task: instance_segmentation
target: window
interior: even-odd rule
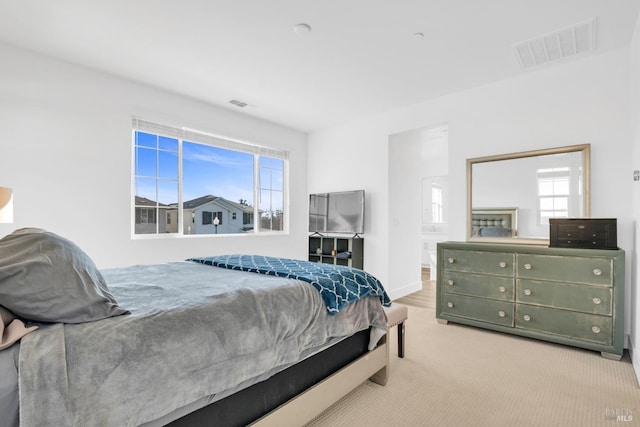
[[[245,225],[253,223],[253,215],[250,213],[244,212],[243,215],[243,225]]]
[[[155,213],[155,209],[145,208],[136,208],[136,224],[156,224]]]
[[[217,212],[203,211],[202,214],[202,224],[204,225],[215,224],[214,222],[214,218],[218,218],[218,225],[222,225],[222,212]]]
[[[213,224],[213,217],[212,212],[208,212],[204,211],[206,212],[202,212],[202,224],[204,225]]]
[[[443,199],[442,188],[440,184],[436,183],[432,183],[432,223],[443,223]]]
[[[134,188],[134,235],[172,233],[179,236],[194,234],[226,234],[285,231],[285,171],[288,160],[288,153],[190,130],[171,127],[134,119],[133,145],[134,161],[132,184]],[[223,221],[224,217],[235,219],[242,214],[242,224],[235,221]],[[217,216],[218,224],[213,222]]]
[[[259,207],[261,218],[260,230],[283,230],[283,173],[284,167],[282,159],[278,159],[260,156],[260,167],[259,180],[260,200]]]
[[[570,167],[562,167],[558,168],[537,169],[538,192],[539,202],[539,224],[548,226],[549,218],[558,217],[564,218],[568,217],[569,208],[570,186]]]

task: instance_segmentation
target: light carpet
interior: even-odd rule
[[[565,427],[608,426],[640,426],[640,389],[627,353],[620,362],[601,358],[600,353],[451,323],[447,325],[438,324],[435,317],[435,282],[424,281],[425,289],[419,293],[401,299],[409,308],[409,318],[406,324],[406,352],[404,360],[397,357],[395,328],[389,338],[391,343],[390,377],[386,387],[368,381],[310,422],[306,426],[493,426],[561,426]]]

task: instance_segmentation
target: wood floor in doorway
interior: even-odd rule
[[[430,270],[423,268],[421,273],[422,285],[422,290],[412,293],[396,300],[400,303],[412,306],[435,309],[436,281],[429,280],[430,276]]]

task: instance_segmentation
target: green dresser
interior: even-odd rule
[[[604,357],[619,360],[623,354],[624,326],[624,271],[625,255],[623,250],[610,250],[551,248],[540,246],[447,242],[438,244],[438,268],[436,306],[436,316],[441,323],[454,322],[599,351]]]

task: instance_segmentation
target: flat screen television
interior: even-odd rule
[[[316,233],[339,233],[360,234],[364,233],[364,212],[365,194],[364,190],[324,193],[310,194],[309,201],[309,231]]]

